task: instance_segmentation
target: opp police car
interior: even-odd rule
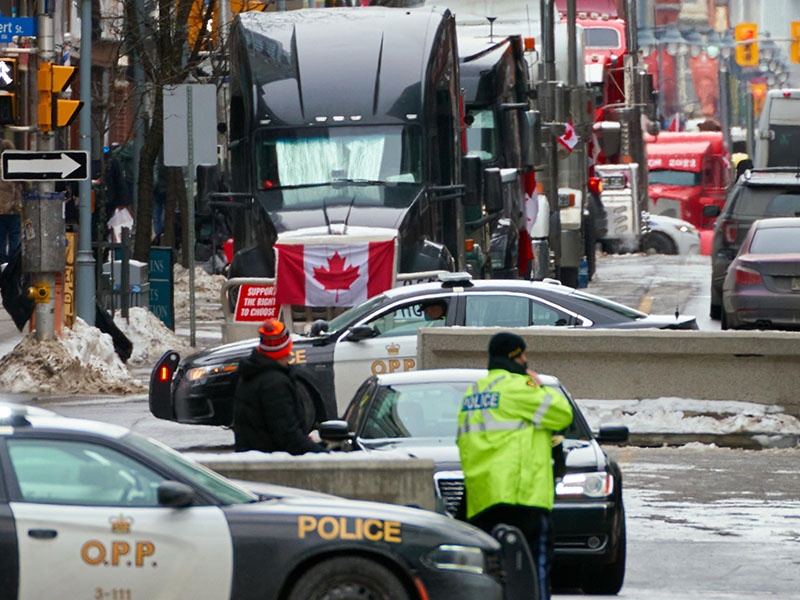
[[[313,324],[308,335],[294,335],[292,362],[296,365],[301,397],[306,404],[307,430],[315,423],[342,415],[358,386],[369,376],[414,370],[416,366],[418,328],[428,326],[468,326],[598,328],[636,329],[641,328],[698,329],[693,316],[649,315],[623,305],[557,283],[516,280],[474,280],[466,273],[447,273],[440,282],[415,284],[390,289],[339,315],[329,322],[319,321]],[[228,426],[232,423],[234,394],[239,361],[251,352],[259,340],[255,338],[196,353],[181,360],[177,352],[167,352],[156,364],[151,373],[149,396],[150,410],[155,417],[185,423]],[[428,322],[423,309],[429,303],[441,303],[445,310],[444,318]]]
[[[206,599],[311,600],[325,598],[380,598],[406,600],[465,598],[498,599],[504,597],[500,576],[500,543],[482,531],[429,511],[304,493],[256,495],[163,445],[118,426],[64,417],[25,405],[0,404],[0,599],[84,598],[105,600]]]

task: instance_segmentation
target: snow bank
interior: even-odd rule
[[[0,389],[17,393],[51,393],[118,394],[141,393],[146,391],[146,386],[134,377],[127,367],[116,355],[111,337],[77,318],[72,329],[65,329],[60,339],[38,341],[33,333],[26,335],[12,351],[0,359]]]

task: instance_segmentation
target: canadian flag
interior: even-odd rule
[[[578,143],[578,137],[576,133],[572,123],[566,123],[566,128],[564,134],[558,138],[558,142],[568,151],[571,152]]]
[[[530,234],[531,231],[538,217],[539,206],[538,195],[538,187],[534,182],[534,186],[530,186],[531,191],[525,193],[524,200],[525,230]]]
[[[275,243],[276,259],[276,300],[279,304],[313,306],[354,306],[392,287],[395,276],[395,239],[383,241],[371,241],[355,242],[347,239],[339,243],[317,243],[301,244]]]

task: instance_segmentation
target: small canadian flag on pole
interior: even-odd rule
[[[578,143],[578,137],[576,133],[573,125],[571,121],[566,124],[566,128],[564,134],[558,138],[558,142],[568,151],[571,152]]]
[[[276,300],[279,304],[310,306],[354,306],[373,296],[393,287],[395,275],[395,239],[377,241],[342,239],[342,241],[298,244],[286,243],[275,243],[276,259]]]

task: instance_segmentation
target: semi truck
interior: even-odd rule
[[[481,202],[472,202],[465,209],[468,238],[476,238],[488,244],[492,278],[515,278],[519,276],[539,280],[549,276],[549,217],[546,199],[537,196],[534,166],[539,141],[537,137],[539,113],[530,110],[530,87],[522,37],[518,35],[500,36],[481,35],[474,27],[457,27],[458,35],[461,89],[464,96],[464,138],[468,165],[472,162],[482,172],[466,189],[475,189],[482,198]],[[486,207],[491,208],[494,201],[498,204],[495,211],[486,216]]]
[[[433,8],[404,10],[382,7],[307,9],[276,13],[242,13],[235,18],[231,33],[230,171],[233,205],[241,212],[234,229],[234,254],[229,277],[273,277],[276,272],[274,246],[281,241],[379,235],[397,239],[397,273],[464,270],[493,263],[489,256],[492,237],[491,225],[504,218],[513,219],[510,204],[503,202],[499,176],[485,178],[475,160],[465,160],[462,144],[462,116],[455,20],[450,11]],[[467,262],[465,210],[470,212],[470,233],[477,232],[476,220],[489,224],[488,236],[472,246],[472,261]],[[507,257],[497,270],[511,274]],[[517,231],[506,232],[517,243]]]
[[[704,216],[704,206],[715,205],[721,210],[724,205],[731,172],[729,155],[722,131],[717,131],[693,132],[663,132],[656,136],[646,136],[647,159],[649,186],[649,207],[652,214],[671,216],[687,221],[699,229],[713,229],[715,218]]]

